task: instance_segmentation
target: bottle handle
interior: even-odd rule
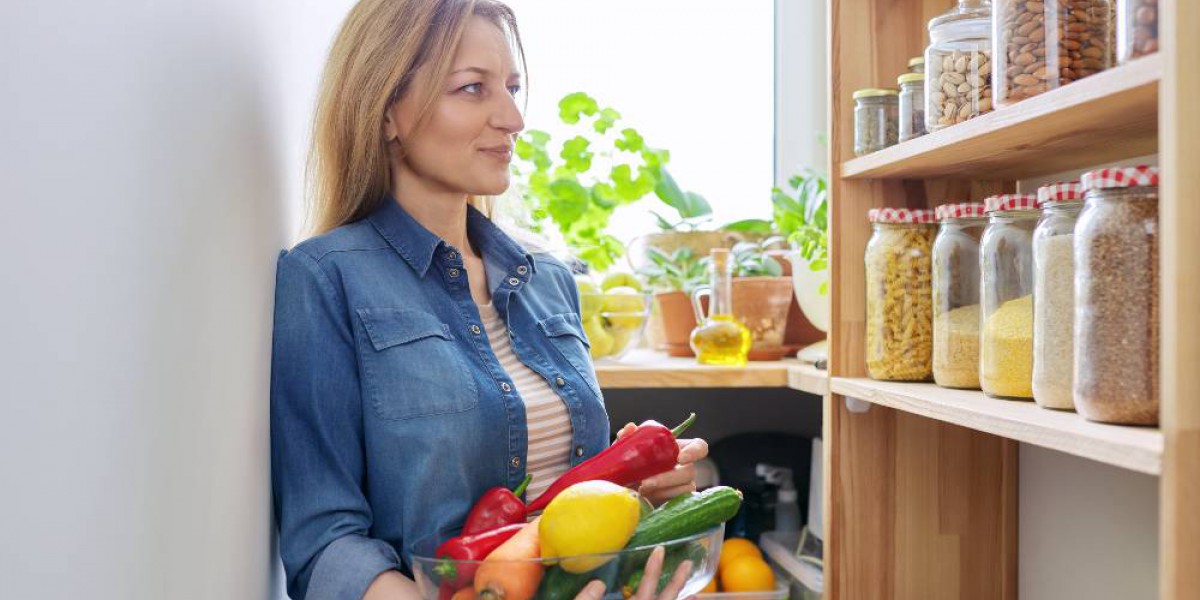
[[[703,323],[706,318],[701,301],[702,297],[706,296],[710,297],[710,306],[711,304],[711,287],[706,286],[702,286],[694,289],[691,295],[692,304],[696,319],[698,325]]]

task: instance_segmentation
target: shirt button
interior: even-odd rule
[[[562,387],[566,385],[565,379],[560,376],[556,378],[555,382],[557,386]]]
[[[584,453],[584,447],[582,446],[577,446],[575,449],[575,455],[578,457],[582,457]]]
[[[505,382],[502,382],[500,386],[503,391],[506,392],[510,392],[512,391],[512,387],[509,383]]]
[[[448,260],[453,260],[457,258],[457,253],[452,251],[453,252],[449,252],[446,256]]]
[[[513,286],[517,286],[520,282],[520,280],[515,277],[511,277],[508,279],[508,283]]]
[[[519,468],[521,464],[521,460],[519,456],[513,456],[510,461],[511,466],[514,468]]]
[[[528,267],[523,265],[517,267],[517,273],[521,275],[524,275],[528,273]]]
[[[478,335],[481,333],[481,328],[477,325],[472,324],[469,329],[473,334]]]
[[[451,268],[449,271],[449,276],[453,278],[455,278],[459,276],[459,270],[456,268]]]

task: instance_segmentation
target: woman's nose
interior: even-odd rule
[[[517,133],[523,130],[524,126],[523,116],[516,102],[516,97],[510,94],[505,94],[500,96],[498,103],[492,115],[492,125],[497,128],[513,134]]]

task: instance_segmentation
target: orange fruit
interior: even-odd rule
[[[700,593],[718,593],[717,577],[714,573],[714,576],[706,586],[702,589]]]
[[[775,591],[775,578],[774,573],[768,564],[761,558],[750,556],[744,556],[733,560],[724,566],[720,575],[720,586],[726,592],[734,592],[739,593]]]
[[[730,538],[725,540],[722,546],[719,562],[719,569],[723,569],[730,562],[735,559],[745,556],[752,556],[761,559],[762,555],[761,550],[752,542],[743,538]]]

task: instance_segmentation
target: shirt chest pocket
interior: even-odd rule
[[[565,313],[551,316],[538,322],[538,327],[546,336],[567,362],[573,366],[583,380],[596,394],[601,395],[596,381],[590,353],[590,345],[584,332],[579,317],[574,313]]]
[[[469,411],[478,405],[478,391],[467,365],[447,325],[433,315],[422,311],[385,308],[364,308],[357,311],[368,344],[359,344],[363,378],[363,393],[378,417],[387,420],[399,420]]]

